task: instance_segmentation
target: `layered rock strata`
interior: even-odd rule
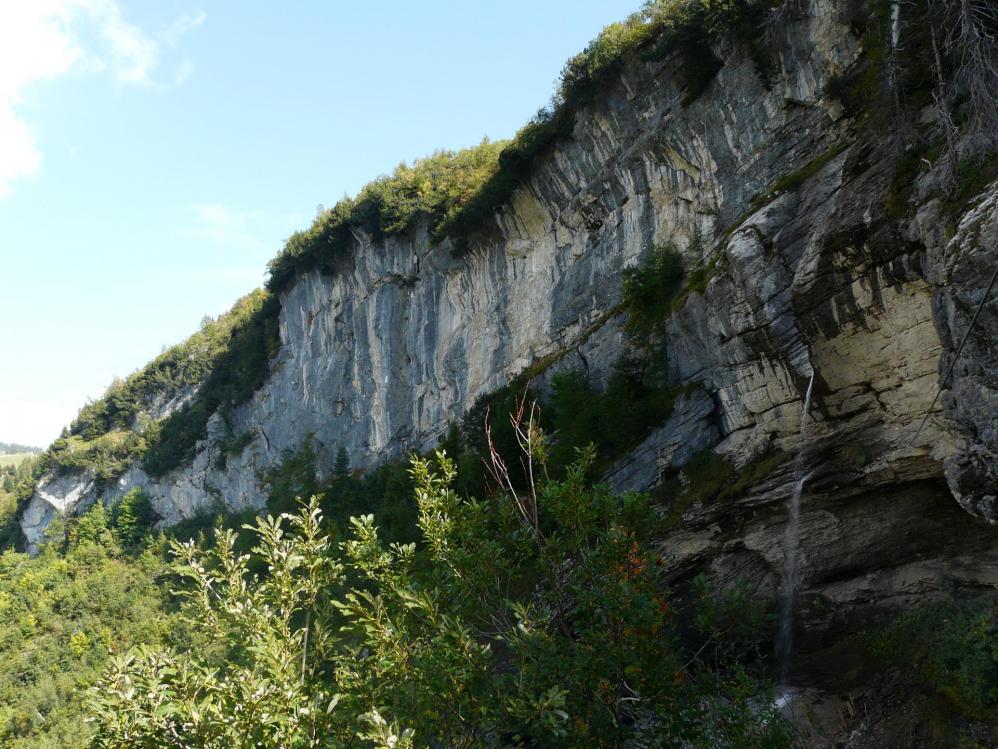
[[[656,490],[701,450],[713,449],[742,470],[775,451],[803,452],[809,473],[801,515],[801,584],[809,620],[833,625],[821,606],[840,613],[927,599],[951,588],[982,590],[995,586],[998,428],[998,292],[984,306],[958,359],[956,355],[998,260],[998,186],[992,185],[954,216],[934,194],[931,170],[912,186],[915,207],[902,219],[885,210],[896,158],[887,134],[858,127],[824,91],[829,78],[854,66],[861,51],[837,1],[813,0],[772,40],[777,69],[766,84],[739,48],[717,50],[726,63],[704,95],[685,107],[674,60],[632,60],[599,102],[579,116],[572,136],[547,155],[467,253],[455,258],[451,242],[432,243],[425,228],[380,242],[358,235],[353,253],[332,276],[306,274],[281,298],[281,348],[265,385],[225,423],[215,415],[192,463],[156,479],[134,466],[110,486],[84,474],[44,478],[20,521],[31,548],[54,514],[117,498],[135,486],[146,490],[164,524],[174,523],[220,501],[234,510],[264,506],[267,472],[310,436],[325,466],[345,446],[355,467],[367,467],[431,447],[474,402],[541,360],[581,368],[598,384],[628,345],[619,310],[622,273],[665,242],[689,251],[695,232],[705,237],[713,272],[704,290],[690,293],[667,325],[670,376],[688,389],[672,416],[606,477],[618,488]],[[678,575],[701,569],[722,581],[746,576],[763,596],[778,590],[785,503],[794,482],[790,460],[725,505],[683,507],[682,521],[662,544]],[[807,443],[799,439],[804,390],[813,372],[815,388]],[[240,455],[224,454],[225,436],[251,435]],[[944,393],[935,397],[955,358]]]

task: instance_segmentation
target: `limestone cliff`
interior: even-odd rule
[[[654,489],[708,447],[745,469],[775,451],[802,452],[809,472],[801,519],[801,579],[807,620],[834,627],[872,607],[930,599],[955,585],[977,590],[998,585],[998,467],[998,291],[985,303],[940,399],[935,398],[998,262],[998,184],[988,184],[955,212],[937,193],[938,174],[929,168],[911,184],[905,211],[887,210],[898,158],[890,140],[846,112],[827,84],[859,64],[862,48],[840,1],[812,0],[786,19],[771,42],[776,65],[767,82],[739,46],[721,51],[725,64],[704,94],[685,106],[674,59],[630,59],[615,84],[577,118],[572,136],[546,155],[466,253],[455,257],[451,240],[432,241],[427,227],[381,241],[357,235],[353,252],[332,275],[306,274],[281,297],[280,347],[265,385],[227,420],[214,416],[192,462],[155,480],[134,464],[112,486],[102,486],[87,473],[44,477],[20,520],[30,547],[38,542],[53,514],[113,500],[135,486],[145,489],[167,525],[220,501],[234,509],[264,506],[267,471],[310,435],[326,466],[338,447],[347,447],[354,466],[365,467],[431,447],[476,400],[538,362],[559,359],[555,368],[580,367],[598,384],[627,345],[620,308],[622,273],[664,242],[687,248],[695,231],[707,237],[712,271],[705,289],[691,291],[667,324],[670,378],[690,387],[671,417],[606,477],[618,488]],[[729,503],[681,508],[683,520],[662,544],[678,575],[704,570],[719,580],[748,577],[765,596],[779,589],[785,503],[795,478],[788,460]],[[799,442],[803,395],[813,373],[815,383],[807,442]],[[239,455],[224,457],[223,436],[250,435]]]

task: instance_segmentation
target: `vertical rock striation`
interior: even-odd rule
[[[707,237],[713,271],[704,290],[691,292],[667,324],[670,377],[689,388],[672,416],[607,475],[616,487],[655,490],[701,450],[714,449],[741,470],[778,450],[795,452],[807,378],[815,371],[814,426],[803,449],[814,472],[802,504],[800,581],[805,596],[857,612],[874,603],[903,603],[952,585],[992,586],[995,537],[998,436],[998,292],[984,308],[940,400],[934,399],[998,259],[998,186],[992,185],[953,218],[930,193],[931,171],[915,187],[917,207],[906,219],[889,215],[884,205],[897,159],[887,138],[857,126],[824,91],[829,78],[855,65],[861,48],[843,16],[843,2],[812,0],[775,38],[776,70],[766,85],[740,49],[718,50],[726,62],[707,92],[686,107],[676,79],[676,59],[629,61],[617,82],[576,121],[574,134],[546,155],[467,253],[455,258],[451,241],[431,242],[426,227],[378,242],[362,235],[334,275],[305,274],[281,299],[281,348],[265,385],[223,425],[216,414],[193,462],[155,480],[135,465],[110,486],[100,486],[87,474],[44,478],[20,521],[30,545],[36,544],[54,513],[114,499],[135,486],[146,489],[165,524],[175,522],[219,501],[237,510],[264,506],[267,471],[311,437],[324,465],[344,446],[356,467],[367,467],[431,447],[473,403],[545,357],[565,353],[599,383],[626,346],[619,309],[622,273],[664,242],[687,248],[695,231]],[[727,504],[684,508],[683,521],[663,544],[678,574],[704,569],[719,580],[747,577],[766,595],[778,587],[785,502],[793,481],[785,463]],[[224,454],[222,433],[251,436],[239,455]]]

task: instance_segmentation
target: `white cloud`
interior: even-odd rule
[[[162,44],[175,45],[182,35],[204,23],[204,12],[181,15],[161,34],[152,35],[126,20],[116,0],[30,0],[0,3],[0,198],[10,194],[12,182],[37,175],[43,157],[30,126],[18,110],[33,85],[73,72],[86,73],[108,72],[118,84],[144,86],[153,84],[153,74],[159,62]],[[189,62],[184,62],[172,77],[175,86],[188,78],[194,67]]]
[[[0,198],[6,197],[11,191],[10,183],[15,179],[32,176],[37,172],[41,161],[41,154],[26,123],[16,117],[11,108],[0,103]]]
[[[150,74],[158,62],[159,44],[139,28],[125,20],[115,0],[82,0],[86,14],[97,29],[100,36],[106,43],[106,54],[110,57],[112,69],[117,83],[135,84],[145,86],[151,83]]]
[[[160,35],[163,40],[169,44],[174,45],[185,35],[203,24],[208,15],[203,11],[198,11],[194,13],[183,13],[172,22]]]
[[[174,86],[180,86],[193,74],[194,68],[193,63],[188,60],[184,60],[177,67],[174,73]]]
[[[13,180],[34,175],[40,166],[41,154],[29,127],[15,112],[14,107],[22,97],[24,89],[35,81],[66,73],[80,57],[81,51],[63,28],[66,9],[55,7],[55,3],[8,3],[0,13],[0,198],[8,195],[11,189],[10,184]]]

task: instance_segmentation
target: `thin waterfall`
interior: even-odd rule
[[[785,689],[788,681],[793,644],[794,601],[796,596],[800,501],[805,484],[811,474],[805,472],[804,449],[806,438],[806,429],[815,377],[813,369],[806,393],[799,431],[799,447],[795,460],[795,478],[794,487],[788,503],[788,514],[783,543],[784,557],[784,594],[782,598],[776,648],[776,653],[779,666],[780,686]]]

